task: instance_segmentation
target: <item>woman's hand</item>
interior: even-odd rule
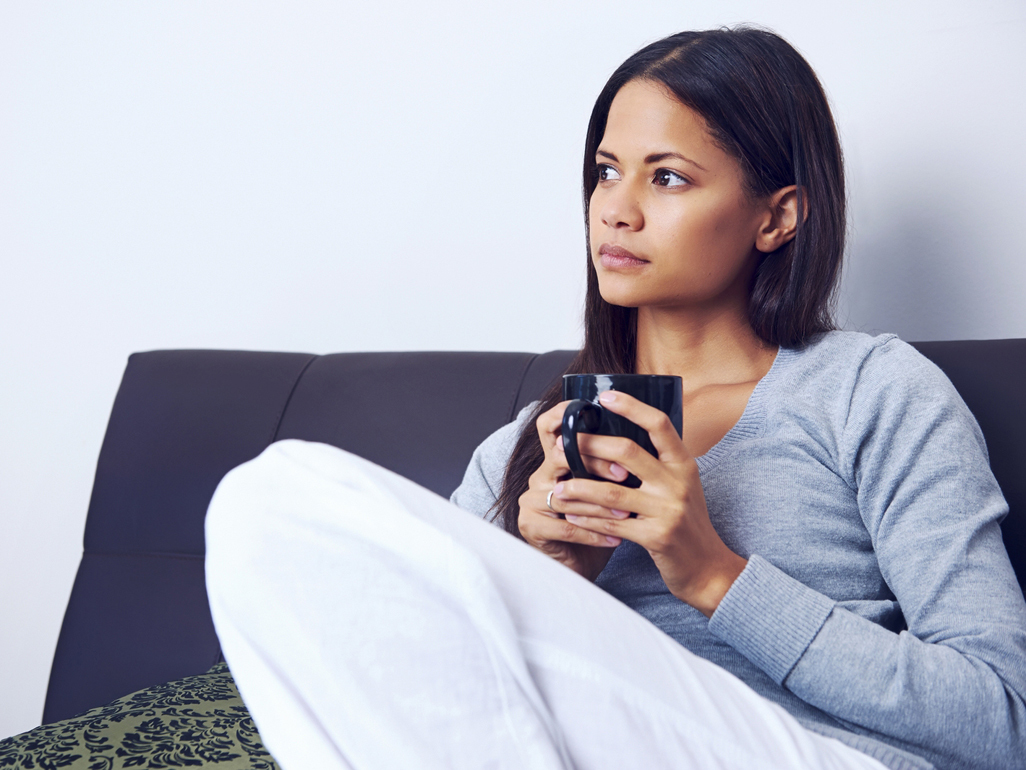
[[[521,533],[529,544],[559,561],[590,580],[594,580],[606,565],[614,547],[621,542],[620,537],[591,531],[568,522],[546,504],[548,496],[570,473],[565,454],[562,449],[561,429],[564,412],[569,401],[564,401],[541,415],[535,422],[545,456],[542,465],[530,476],[528,489],[519,499],[520,510],[518,524]],[[613,463],[591,457],[583,457],[586,466],[592,474],[617,481],[627,478],[627,472]],[[555,492],[551,499],[555,506]]]
[[[666,414],[626,394],[609,390],[598,397],[602,406],[630,420],[646,430],[660,457],[654,457],[628,438],[578,434],[580,450],[619,469],[621,480],[629,470],[643,482],[639,488],[632,489],[608,482],[573,478],[559,483],[552,498],[552,508],[565,515],[567,522],[592,535],[628,539],[647,549],[671,593],[710,617],[748,561],[728,549],[710,522],[697,464],[687,451]],[[568,532],[566,539],[581,542],[581,538]],[[637,518],[629,518],[629,512],[636,512]]]

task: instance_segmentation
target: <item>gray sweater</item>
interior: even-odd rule
[[[838,738],[894,768],[929,767],[924,758],[940,768],[1026,768],[1026,605],[1004,549],[999,524],[1008,509],[990,469],[980,427],[940,369],[896,337],[833,331],[801,349],[781,349],[769,373],[758,383],[739,422],[698,463],[712,522],[727,546],[750,561],[710,620],[670,594],[644,548],[624,540],[596,582],[690,650],[730,671],[759,693],[783,706],[808,728]],[[530,406],[478,447],[452,502],[484,517],[494,504],[514,442],[531,410]]]

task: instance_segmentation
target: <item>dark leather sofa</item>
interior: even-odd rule
[[[317,356],[308,354],[187,350],[140,353],[130,357],[114,406],[99,458],[85,532],[83,554],[57,646],[43,716],[44,724],[64,719],[138,689],[206,671],[221,657],[205,595],[203,520],[209,500],[222,475],[278,439],[297,438],[325,442],[350,450],[446,496],[457,486],[474,447],[536,397],[562,373],[573,353],[360,353]],[[1012,509],[1003,526],[1005,542],[1022,586],[1026,568],[1026,340],[925,342],[915,345],[947,373],[979,421],[988,442],[992,466]]]

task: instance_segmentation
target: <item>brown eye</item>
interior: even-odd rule
[[[654,184],[667,187],[681,187],[690,184],[689,180],[676,172],[669,169],[660,169],[655,172],[653,180]]]
[[[597,167],[597,171],[598,181],[609,181],[618,180],[620,177],[619,173],[611,166],[607,164],[599,164]]]

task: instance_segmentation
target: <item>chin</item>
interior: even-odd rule
[[[646,304],[644,301],[625,292],[605,292],[600,289],[600,295],[604,301],[610,305],[627,308],[637,308]]]
[[[642,288],[637,281],[626,279],[622,276],[605,274],[604,276],[600,271],[598,284],[599,294],[605,302],[611,305],[628,308],[636,308],[649,304],[655,299],[646,292],[638,290]]]

